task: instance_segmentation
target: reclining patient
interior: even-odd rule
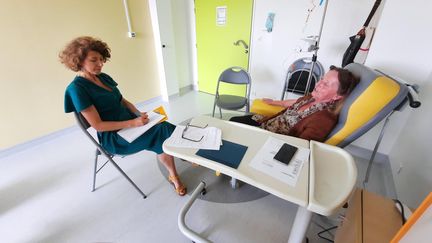
[[[293,99],[289,100],[277,101],[270,99],[263,99],[264,102],[270,105],[281,106],[286,108],[274,116],[267,117],[260,115],[251,115],[232,117],[230,121],[243,123],[254,126],[258,126],[271,132],[293,136],[309,140],[313,140],[323,142],[327,136],[332,131],[338,120],[338,116],[344,100],[354,88],[359,81],[350,71],[332,66],[331,65],[330,69],[316,85],[311,94],[301,97],[297,100]]]

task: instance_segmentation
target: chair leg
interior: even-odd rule
[[[214,103],[212,115],[212,117],[214,117],[216,105],[216,99],[215,97]]]
[[[232,189],[236,189],[239,188],[239,183],[237,179],[233,177],[232,176],[230,182]]]
[[[117,163],[114,162],[110,156],[109,159],[110,161],[116,169],[130,182],[128,183],[131,183],[134,188],[142,195],[144,199],[147,197],[141,190],[127,175],[117,164]]]
[[[219,106],[220,118],[221,120],[222,118],[222,112],[220,107]]]
[[[99,150],[97,148],[95,154],[94,168],[93,181],[92,192],[94,192],[96,188],[95,187],[96,182],[97,168],[98,156],[101,154]]]

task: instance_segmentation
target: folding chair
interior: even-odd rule
[[[118,165],[113,159],[114,155],[108,152],[95,140],[93,136],[89,133],[88,128],[91,127],[90,125],[81,113],[75,112],[74,111],[74,115],[78,124],[80,128],[84,133],[92,142],[96,147],[96,149],[94,167],[93,181],[92,192],[95,191],[96,177],[98,172],[109,162],[122,174],[141,195],[145,198],[147,197],[141,190],[127,175]],[[107,159],[107,160],[103,165],[98,168],[98,158],[102,153]]]
[[[230,67],[222,72],[218,80],[215,97],[213,111],[212,115],[214,118],[215,109],[218,105],[220,114],[220,118],[222,118],[222,113],[221,109],[232,110],[238,110],[246,106],[246,113],[250,112],[249,111],[250,96],[251,84],[251,78],[248,72],[244,69],[240,67]],[[224,94],[219,93],[220,82],[230,83],[231,84],[246,85],[245,96],[240,96]]]
[[[306,90],[307,83],[312,67],[312,60],[309,56],[295,60],[290,66],[287,73],[281,98],[283,101],[287,92],[295,93],[296,94],[303,95],[307,92]],[[324,69],[322,65],[319,61],[316,61],[312,73],[311,83],[309,87],[309,91],[308,92],[312,92],[316,84],[321,78],[324,74]]]

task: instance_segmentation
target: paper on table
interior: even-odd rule
[[[263,146],[251,161],[249,165],[255,169],[271,176],[293,187],[295,187],[300,173],[302,169],[303,165],[308,159],[310,151],[309,149],[305,148],[298,147],[298,149],[294,156],[288,165],[286,165],[274,159],[273,158],[277,152],[282,146],[285,142],[285,141],[271,137],[269,137]]]
[[[116,132],[127,141],[130,143],[140,136],[160,121],[165,118],[165,116],[152,111],[148,112],[147,113],[149,121],[148,123],[142,126],[130,128],[126,128],[119,130],[121,131]]]
[[[182,138],[182,134],[185,128],[185,126],[178,125],[174,131],[169,138],[165,141],[166,145],[174,147],[193,148],[202,149],[219,150],[221,144],[222,138],[222,131],[218,128],[214,127],[198,128],[190,126],[185,134],[185,138],[186,137],[193,140],[200,140],[201,137],[203,137],[201,141],[197,142],[192,141]]]

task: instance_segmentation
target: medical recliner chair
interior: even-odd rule
[[[325,143],[343,148],[351,143],[368,131],[385,118],[386,118],[368,164],[367,171],[363,183],[364,187],[368,181],[372,163],[384,134],[385,127],[394,111],[399,111],[409,103],[410,107],[415,108],[419,107],[420,103],[417,98],[417,87],[406,84],[377,70],[373,70],[361,64],[356,63],[352,63],[344,67],[360,78],[360,82],[346,99],[341,110],[337,124],[325,141]],[[261,102],[254,102],[251,108],[251,113],[261,113],[261,111],[266,110],[265,105]],[[257,103],[257,107],[253,106]]]
[[[347,98],[340,113],[338,123],[326,139],[325,143],[341,147],[347,146],[372,128],[385,118],[386,118],[369,161],[365,177],[363,181],[364,188],[368,181],[374,159],[385,131],[387,125],[391,116],[395,111],[399,111],[405,107],[408,102],[411,108],[417,108],[421,105],[417,97],[417,90],[416,86],[412,86],[376,70],[373,70],[361,64],[353,63],[346,66],[345,68],[352,72],[356,76],[360,78],[360,82]]]

